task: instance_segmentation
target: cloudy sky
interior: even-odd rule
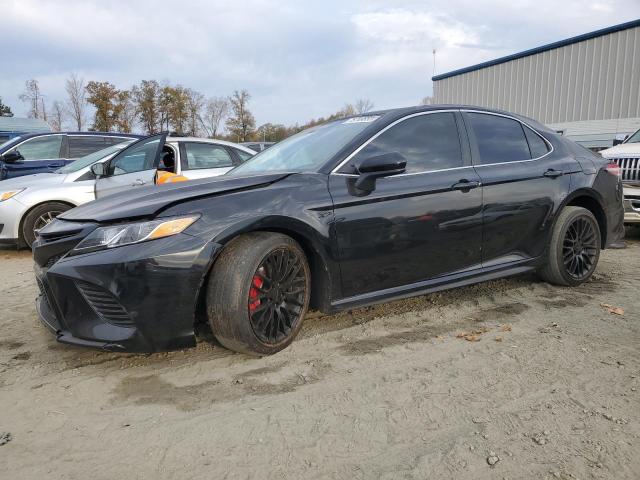
[[[38,79],[48,102],[64,99],[64,79],[74,72],[86,80],[110,81],[120,88],[127,88],[143,79],[165,80],[198,90],[208,96],[228,95],[235,89],[246,89],[252,94],[251,107],[258,122],[302,123],[313,117],[326,115],[359,98],[370,98],[378,109],[413,105],[431,93],[432,49],[437,49],[437,74],[640,17],[639,0],[423,0],[419,1],[279,0],[220,1],[216,0],[55,0],[0,0],[3,51],[0,78],[0,97],[19,115],[26,114],[26,107],[18,98],[28,77]]]

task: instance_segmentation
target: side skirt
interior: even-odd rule
[[[540,259],[536,258],[476,269],[448,275],[397,287],[362,294],[341,299],[331,303],[331,314],[343,310],[365,306],[422,295],[469,285],[534,271],[540,263]]]

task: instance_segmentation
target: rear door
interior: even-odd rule
[[[107,143],[104,136],[94,135],[68,135],[68,163],[74,160],[85,156],[112,145]]]
[[[20,143],[8,152],[18,151],[23,158],[15,162],[10,163],[6,162],[5,167],[7,174],[6,178],[11,178],[30,174],[52,172],[65,165],[65,161],[62,157],[64,139],[64,135],[44,135],[30,138]]]
[[[222,175],[234,167],[234,160],[231,153],[225,146],[217,144],[202,142],[180,142],[181,174],[190,179],[195,179]]]
[[[336,172],[329,175],[329,189],[334,202],[335,232],[345,297],[351,297],[371,292],[404,287],[455,272],[480,267],[482,189],[477,175],[471,164],[466,138],[459,113],[452,111],[438,111],[410,116],[395,123],[376,135]],[[374,191],[364,196],[353,190],[353,184],[358,176],[353,166],[358,164],[360,159],[390,152],[400,153],[407,161],[407,173],[378,179]]]
[[[569,192],[570,174],[581,169],[573,158],[553,151],[552,145],[536,132],[518,120],[504,115],[468,111],[463,114],[471,142],[474,165],[483,185],[483,224],[482,257],[484,268],[534,258],[543,254],[546,247],[546,240],[557,208]]]
[[[106,176],[99,178],[96,182],[96,199],[135,187],[149,185],[153,185],[155,176],[166,137],[165,133],[143,139],[131,145],[120,152],[108,162]]]

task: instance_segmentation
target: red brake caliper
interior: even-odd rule
[[[264,282],[262,278],[255,274],[252,280],[252,285],[249,292],[249,302],[248,304],[250,313],[254,312],[260,304],[259,293],[258,289],[262,288]]]

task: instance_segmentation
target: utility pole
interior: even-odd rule
[[[433,80],[433,78],[436,74],[436,54],[437,52],[435,48],[432,50],[433,58],[432,77],[432,93],[433,103],[435,103],[435,83]]]

